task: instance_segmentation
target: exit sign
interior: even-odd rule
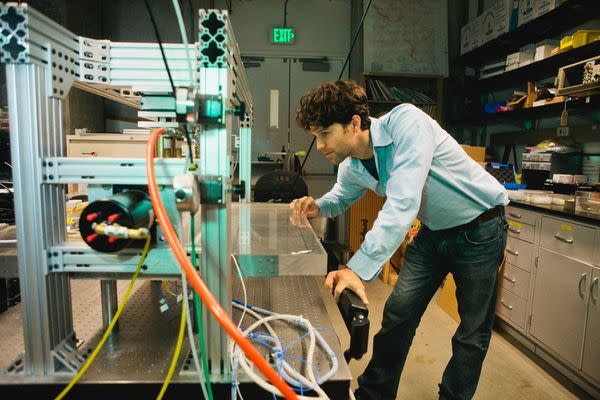
[[[279,45],[291,45],[295,44],[295,37],[296,35],[294,29],[289,27],[273,27],[270,34],[271,43]]]

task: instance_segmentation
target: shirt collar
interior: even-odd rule
[[[370,117],[371,122],[370,131],[371,139],[374,147],[384,147],[392,143],[392,139],[379,118]]]

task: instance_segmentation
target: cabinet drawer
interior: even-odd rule
[[[527,303],[516,295],[504,287],[500,286],[499,288],[497,305],[496,310],[499,313],[512,321],[522,329],[525,329],[526,314],[527,308]]]
[[[508,219],[509,228],[508,231],[508,235],[528,242],[533,244],[535,233],[535,227],[531,225],[525,224],[524,223]]]
[[[524,210],[518,208],[507,206],[506,209],[506,218],[522,223],[532,225],[536,225],[536,223],[538,216],[535,212]]]
[[[508,263],[505,263],[499,277],[499,282],[502,287],[509,290],[524,300],[528,299],[530,279],[530,273]]]
[[[567,221],[560,220],[544,216],[542,219],[542,228],[540,241],[540,245],[548,249],[575,259],[591,263],[593,259],[594,249],[594,239],[595,229]]]
[[[510,236],[507,238],[506,253],[506,262],[516,266],[526,271],[531,272],[531,267],[533,263],[533,254],[534,252],[532,244],[516,238]]]

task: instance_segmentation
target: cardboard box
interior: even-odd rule
[[[541,45],[537,47],[536,48],[534,59],[534,61],[539,61],[552,56],[552,51],[553,51],[558,48],[558,46],[552,45]]]
[[[498,0],[494,3],[493,7],[495,14],[496,36],[499,36],[513,30],[517,27],[518,19],[518,0]]]
[[[439,306],[451,317],[457,322],[460,322],[460,317],[458,311],[458,305],[456,297],[456,285],[452,274],[448,274],[444,282],[436,301]]]
[[[461,29],[461,54],[464,54],[480,46],[480,18],[476,18],[470,22]]]
[[[480,31],[481,29],[480,38],[480,43],[481,45],[493,39],[497,36],[496,25],[495,8],[488,8],[478,17],[480,21]]]
[[[531,63],[533,60],[533,55],[523,52],[519,52],[508,54],[506,61],[506,71],[509,71]]]
[[[465,145],[461,145],[461,146],[469,156],[473,159],[478,162],[485,162],[485,154],[486,148],[484,147],[480,147]]]
[[[506,69],[507,71],[529,64],[533,62],[535,54],[535,45],[532,44],[521,47],[519,51],[508,55],[506,61]]]
[[[558,0],[537,0],[536,17],[538,17],[554,9],[560,5],[562,1]]]
[[[538,0],[519,0],[518,24],[520,26],[532,20],[537,17],[537,10]]]

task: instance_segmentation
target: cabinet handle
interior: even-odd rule
[[[600,278],[599,277],[595,277],[597,278],[594,278],[590,287],[590,292],[591,298],[594,303],[597,303],[598,301],[599,296],[598,292],[599,282]],[[594,288],[596,289],[594,292]],[[593,294],[596,293],[595,295]]]
[[[519,229],[514,228],[509,226],[509,231],[514,232],[512,233],[520,234],[521,232],[521,230]]]
[[[507,247],[506,246],[506,251],[511,254],[517,256],[519,255],[519,251],[517,250],[513,250]]]
[[[578,287],[580,296],[583,298],[585,297],[585,294],[582,289],[582,283],[586,284],[585,283],[587,279],[587,273],[582,273],[584,274],[581,274]]]
[[[504,300],[501,300],[501,304],[508,309],[511,310],[513,309],[513,306],[507,305],[508,304],[504,303]]]
[[[557,233],[553,236],[557,239],[569,244],[572,244],[574,242],[573,239],[567,238],[565,238],[561,236]]]
[[[503,277],[507,280],[513,283],[516,283],[516,279],[512,278],[505,274]]]
[[[520,219],[523,217],[521,216],[523,215],[519,214],[513,212],[509,212],[509,215],[515,218]]]

